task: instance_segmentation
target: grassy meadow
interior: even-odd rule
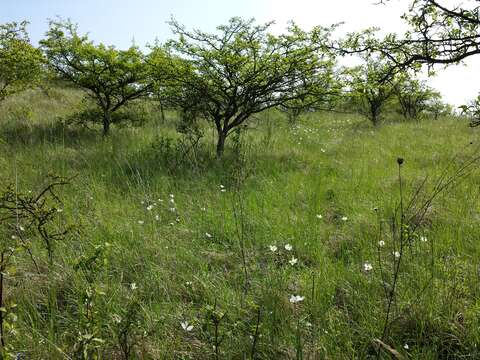
[[[480,330],[480,232],[479,173],[476,168],[437,195],[416,228],[414,238],[402,250],[402,266],[395,272],[398,257],[392,226],[400,204],[398,156],[405,160],[401,167],[402,189],[406,203],[425,180],[415,201],[429,198],[442,174],[449,174],[477,153],[477,130],[468,127],[468,122],[453,118],[415,122],[388,122],[377,128],[356,115],[310,112],[291,125],[283,114],[274,110],[257,116],[244,133],[230,137],[224,158],[216,159],[213,129],[205,123],[203,139],[194,147],[176,131],[175,113],[168,112],[163,122],[155,105],[145,104],[146,120],[142,126],[114,126],[110,137],[103,139],[99,129],[63,125],[61,119],[78,107],[82,95],[72,89],[54,89],[48,97],[42,91],[29,91],[5,101],[0,108],[0,184],[12,184],[19,193],[37,192],[51,173],[71,179],[55,193],[61,201],[53,226],[71,228],[62,240],[55,243],[51,264],[41,242],[32,240],[32,254],[18,252],[10,268],[5,270],[5,304],[15,303],[6,332],[8,346],[18,359],[390,359],[479,359]],[[393,285],[395,292],[386,324],[386,313]]]

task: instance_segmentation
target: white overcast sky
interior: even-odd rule
[[[343,31],[352,31],[374,26],[379,27],[384,32],[403,32],[407,27],[399,17],[407,10],[410,0],[391,0],[388,5],[374,5],[375,0],[132,0],[0,0],[0,22],[27,20],[31,22],[29,29],[33,41],[37,42],[47,30],[47,18],[64,17],[78,23],[81,32],[88,32],[95,41],[111,44],[124,48],[131,44],[133,38],[138,45],[150,44],[157,38],[165,40],[172,36],[167,22],[171,15],[188,27],[211,31],[218,25],[224,23],[233,16],[248,18],[255,17],[259,22],[276,21],[275,32],[282,31],[289,20],[293,20],[303,27],[308,28],[317,25],[327,25],[344,21]],[[439,90],[447,101],[457,106],[477,96],[480,89],[480,56],[467,61],[465,66],[454,66],[444,70],[439,69],[437,77],[429,79],[429,84]],[[442,0],[443,4],[454,4],[473,0]]]

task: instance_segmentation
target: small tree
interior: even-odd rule
[[[466,105],[464,105],[460,106],[460,110],[461,108],[463,114],[468,116],[471,120],[470,126],[475,127],[480,125],[480,94],[477,98],[471,101]]]
[[[398,100],[401,114],[403,115],[405,119],[418,119],[419,116],[429,109],[429,105],[433,103],[435,99],[441,99],[441,94],[426,85],[425,82],[414,79],[406,75],[402,75],[400,80],[395,84],[395,95]]]
[[[206,119],[213,122],[218,134],[216,151],[218,157],[222,156],[226,139],[235,129],[245,123],[252,115],[308,95],[315,91],[319,97],[331,92],[328,86],[320,92],[316,85],[326,77],[330,77],[334,63],[333,57],[325,48],[331,29],[317,27],[307,34],[294,24],[289,25],[288,34],[276,36],[267,33],[272,23],[256,26],[253,20],[246,21],[239,18],[232,18],[228,24],[217,27],[218,33],[211,34],[196,30],[190,32],[172,19],[171,23],[174,33],[179,36],[179,40],[172,40],[169,44],[169,48],[173,55],[182,57],[183,62],[175,76],[175,87],[177,91],[173,92],[176,103],[183,109],[193,108]]]
[[[108,135],[113,113],[130,101],[146,95],[151,90],[152,84],[150,80],[148,68],[144,56],[137,46],[132,46],[127,50],[119,50],[111,46],[106,46],[102,44],[96,45],[89,41],[87,35],[79,36],[77,26],[68,21],[51,21],[49,30],[46,38],[40,42],[45,53],[50,67],[57,73],[59,77],[66,80],[87,91],[88,95],[93,99],[102,112],[103,135]]]
[[[380,59],[376,59],[369,56],[365,60],[363,65],[353,68],[351,72],[351,96],[358,112],[366,117],[376,126],[380,124],[382,117],[382,113],[387,102],[394,95],[395,87],[395,82],[391,79],[385,79],[385,74],[389,69],[388,64]]]
[[[8,96],[35,85],[41,79],[43,58],[41,52],[31,45],[26,28],[27,22],[17,23],[13,22],[0,25],[0,102]]]

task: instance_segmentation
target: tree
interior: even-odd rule
[[[314,85],[311,87],[309,92],[303,96],[282,103],[278,108],[286,114],[290,123],[295,123],[301,114],[314,111],[323,110],[329,111],[333,109],[341,96],[344,85],[341,78],[341,71],[337,70],[335,72],[333,68],[330,74],[325,73],[321,73]]]
[[[390,35],[383,41],[377,44],[377,50],[382,52],[390,58],[397,68],[402,69],[418,63],[432,66],[436,64],[456,64],[470,56],[480,54],[480,8],[478,0],[468,0],[457,6],[446,6],[435,0],[413,0],[409,8],[409,12],[403,16],[412,29],[406,33],[403,40],[394,35]]]
[[[479,126],[480,124],[480,94],[477,98],[469,102],[469,104],[460,106],[462,113],[466,115],[471,118],[471,123],[469,124],[473,127]]]
[[[389,71],[389,65],[380,58],[375,58],[367,56],[363,65],[357,66],[351,70],[351,88],[350,95],[358,112],[368,118],[374,126],[379,125],[382,119],[382,113],[387,102],[394,96],[396,81],[391,79],[384,80],[385,73]]]
[[[13,22],[0,25],[0,102],[8,96],[35,85],[41,79],[43,59],[41,52],[30,44],[29,36],[26,30],[27,22],[17,23]]]
[[[276,36],[267,33],[272,24],[256,25],[253,19],[247,21],[240,18],[232,18],[227,25],[219,26],[215,35],[196,30],[189,32],[174,20],[170,23],[174,33],[180,38],[169,42],[169,49],[173,56],[179,56],[182,60],[179,69],[175,72],[174,101],[183,109],[191,109],[213,123],[218,134],[216,151],[219,158],[223,155],[226,138],[238,127],[244,124],[252,115],[313,93],[320,97],[332,93],[329,86],[322,88],[315,86],[331,75],[334,63],[333,55],[327,51],[326,44],[332,28],[317,27],[310,32],[304,32],[294,24],[289,25],[287,34]]]
[[[427,86],[425,82],[413,78],[405,73],[404,72],[396,83],[395,88],[395,95],[398,100],[401,114],[403,115],[405,119],[417,119],[423,113],[427,111],[435,99],[441,99],[441,94]]]
[[[446,65],[457,64],[469,57],[480,54],[480,8],[478,0],[467,0],[456,6],[446,5],[437,0],[413,0],[409,8],[409,12],[402,16],[410,26],[410,30],[400,38],[397,34],[390,34],[380,41],[374,37],[374,30],[370,29],[360,33],[351,34],[341,46],[343,53],[360,52],[375,52],[380,53],[390,61],[391,68],[387,76],[392,76],[409,68],[419,70],[422,65],[427,65],[430,73],[434,70],[435,65]],[[471,125],[476,127],[480,122],[474,121]],[[391,0],[381,0],[382,4]],[[468,104],[465,108],[470,108],[472,104]]]
[[[96,45],[85,36],[78,35],[77,26],[68,21],[51,21],[50,26],[45,39],[40,42],[47,58],[49,67],[54,70],[59,77],[70,82],[86,91],[102,112],[103,135],[108,135],[113,113],[130,101],[147,95],[152,87],[146,59],[138,47],[132,46],[127,50],[119,50],[112,46],[106,46],[102,44]]]

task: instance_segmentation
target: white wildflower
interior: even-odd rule
[[[153,205],[150,205],[146,207],[147,211],[151,211],[154,207]]]
[[[344,216],[340,219],[343,221],[347,221],[348,219],[348,217]]]
[[[395,255],[393,256],[398,259],[399,257],[400,259],[400,254],[401,256],[400,252],[396,251],[395,251],[391,254]]]
[[[378,242],[379,247],[381,247],[385,246],[385,241],[381,240]]]
[[[373,267],[368,261],[364,263],[363,267],[364,271],[368,272],[372,270],[373,268]]]
[[[193,329],[193,325],[189,324],[187,321],[183,321],[181,322],[180,322],[182,329],[187,332],[191,332]]]
[[[275,252],[277,251],[277,246],[273,245],[270,245],[269,247],[270,251]]]
[[[319,219],[322,219],[324,217],[320,214],[318,214],[315,216]]]
[[[298,263],[298,259],[294,257],[292,257],[291,260],[289,260],[290,265],[294,266],[295,265]]]
[[[144,223],[144,221],[142,220],[138,220],[138,224],[143,225]]]
[[[291,244],[287,244],[284,246],[285,250],[290,251],[293,249],[293,248]]]
[[[291,295],[290,300],[289,298],[290,303],[296,304],[297,303],[304,301],[304,296],[295,295]]]
[[[422,242],[427,242],[428,239],[426,238],[428,237],[422,236],[420,238],[421,243]]]
[[[212,234],[211,234],[207,232],[206,231],[205,236],[210,239],[211,238],[213,237]]]
[[[136,290],[138,288],[135,282],[131,283],[130,286],[131,290]]]

